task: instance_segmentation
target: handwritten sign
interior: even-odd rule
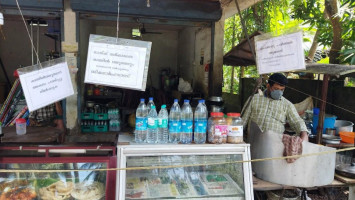
[[[145,90],[150,53],[151,46],[151,42],[123,39],[119,39],[118,43],[116,38],[94,35],[90,35],[88,54],[85,77],[85,83],[90,83],[139,90]]]
[[[28,108],[30,112],[56,102],[74,94],[72,83],[70,77],[68,66],[66,62],[62,62],[52,66],[22,74],[19,75],[20,80],[21,84],[26,100]]]
[[[302,32],[295,33],[289,34],[265,40],[259,40],[256,38],[255,46],[256,48],[256,60],[259,74],[263,74],[275,72],[280,72],[293,71],[303,69],[305,69],[304,52],[302,46]]]

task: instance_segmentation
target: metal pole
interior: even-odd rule
[[[320,106],[320,110],[318,122],[317,133],[317,144],[321,144],[322,142],[323,127],[324,125],[325,111],[327,96],[329,79],[329,75],[327,74],[325,74],[323,79],[322,88],[322,92]]]
[[[30,22],[31,32],[31,38],[33,42],[33,23],[32,18]],[[32,65],[34,65],[33,52],[33,48],[34,48],[31,44],[31,59],[32,63],[31,61]]]

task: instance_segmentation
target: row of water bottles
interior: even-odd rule
[[[136,142],[141,143],[145,142],[150,143],[176,143],[180,142],[184,144],[190,144],[193,139],[195,143],[205,143],[206,139],[207,122],[208,112],[204,100],[200,100],[194,115],[188,100],[184,100],[184,103],[181,109],[177,99],[175,99],[169,115],[165,105],[162,106],[158,116],[152,97],[150,98],[148,103],[147,106],[142,98],[136,112],[136,127],[135,138]]]

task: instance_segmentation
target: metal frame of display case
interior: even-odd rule
[[[243,161],[250,160],[250,144],[228,144],[216,145],[210,144],[196,145],[198,144],[190,145],[175,145],[171,144],[165,145],[151,145],[144,144],[140,145],[130,145],[118,146],[118,154],[119,158],[117,164],[118,168],[127,168],[127,157],[133,157],[156,156],[179,156],[208,155],[230,155],[241,154]],[[245,200],[254,199],[253,195],[253,191],[252,170],[250,161],[242,163],[243,167],[243,176],[244,184]],[[116,200],[121,200],[125,199],[126,179],[126,170],[120,170],[117,175],[117,180],[116,184],[117,188],[116,195]]]
[[[0,156],[0,164],[13,164],[22,163],[26,164],[51,163],[105,163],[108,169],[112,168],[116,168],[117,161],[116,152],[116,147],[108,146],[100,146],[78,147],[54,146],[37,146],[39,147],[31,146],[32,147],[24,146],[14,146],[10,147],[0,147],[0,151],[8,151],[15,152],[17,151],[28,152],[28,155],[31,155],[31,151],[32,152],[40,153],[35,156],[22,156],[21,157],[11,156]],[[107,170],[106,173],[106,185],[105,192],[106,200],[112,200],[115,196],[116,171]],[[113,152],[108,156],[84,156],[89,151],[96,152],[100,151]],[[71,155],[67,157],[66,156],[62,157],[61,155]],[[56,156],[52,156],[51,158],[51,154],[56,154]],[[74,154],[76,155],[80,154],[80,156],[73,156]],[[29,169],[21,169],[24,170],[31,170]]]

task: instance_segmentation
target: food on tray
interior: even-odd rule
[[[40,188],[39,191],[39,195],[41,199],[46,200],[62,200],[67,199],[70,197],[70,193],[71,193],[74,187],[74,185],[72,182],[68,182],[58,181],[52,184],[47,187]]]
[[[14,181],[6,182],[1,182],[0,185],[0,193],[2,190],[3,192],[6,187],[12,188],[22,186],[27,186],[29,184],[28,180],[12,180]]]
[[[33,189],[25,187],[16,187],[11,189],[10,187],[6,187],[0,197],[0,200],[31,200],[36,198],[36,193]]]
[[[103,184],[99,182],[82,182],[84,183],[79,183],[75,184],[73,191],[71,193],[72,197],[73,197],[79,200],[98,200],[102,198],[105,194],[105,189]]]

